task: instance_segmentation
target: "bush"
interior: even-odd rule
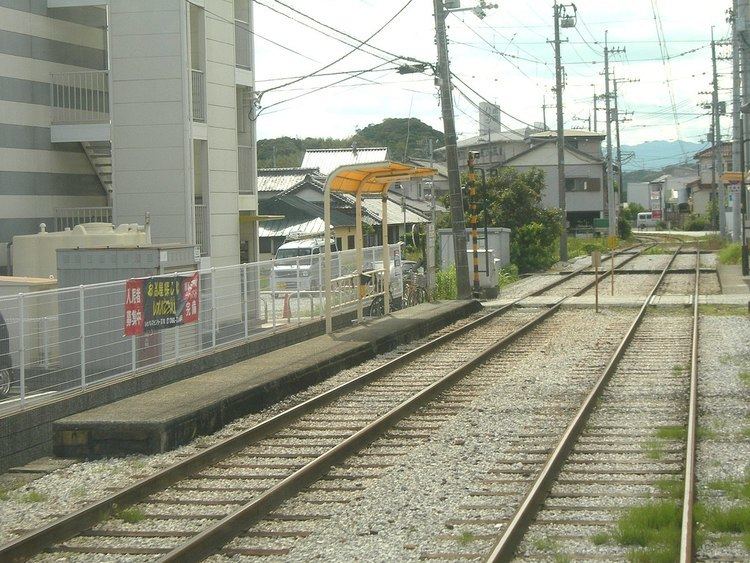
[[[629,240],[632,236],[632,227],[630,222],[621,215],[618,219],[617,227],[618,233],[619,238],[623,240]]]
[[[741,253],[742,251],[740,243],[734,243],[727,246],[720,250],[718,254],[718,260],[723,264],[739,264],[741,260]]]
[[[452,266],[445,270],[438,270],[436,277],[436,284],[435,299],[444,300],[456,299],[457,295],[457,283],[455,266]]]
[[[709,223],[708,219],[698,214],[691,214],[685,222],[684,226],[684,230],[689,231],[704,231],[709,229]]]
[[[523,273],[547,269],[555,263],[556,257],[554,245],[558,234],[548,225],[532,222],[518,228],[511,244],[511,253],[512,261],[517,265],[519,272]]]

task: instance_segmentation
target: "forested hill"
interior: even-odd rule
[[[304,139],[287,137],[258,140],[258,164],[260,168],[281,167],[295,167],[300,166],[305,149],[328,148],[342,148],[351,147],[354,142],[359,147],[388,147],[391,160],[403,160],[405,155],[412,158],[429,158],[428,140],[433,138],[434,148],[444,145],[444,134],[415,118],[387,118],[382,123],[369,125],[348,138],[342,139],[309,137]]]

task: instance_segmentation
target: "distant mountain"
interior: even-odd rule
[[[639,145],[622,145],[623,160],[626,160],[627,153],[634,153],[635,157],[626,162],[623,167],[624,171],[645,170],[660,170],[669,165],[681,163],[692,163],[694,154],[708,145],[684,141],[650,141]]]
[[[357,130],[353,136],[344,139],[322,138],[307,138],[303,139],[286,137],[258,140],[258,164],[260,168],[275,167],[299,167],[306,149],[336,148],[350,147],[354,142],[359,148],[374,147],[388,147],[390,158],[399,161],[405,157],[429,158],[428,140],[433,139],[435,148],[444,145],[444,134],[416,118],[388,118],[378,124],[372,124]]]

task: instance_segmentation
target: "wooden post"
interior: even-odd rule
[[[613,236],[609,236],[610,258],[610,262],[611,270],[610,274],[611,288],[611,295],[614,296],[614,286],[615,268],[614,264],[616,255],[617,237]]]
[[[595,312],[598,313],[599,311],[599,290],[598,286],[599,280],[599,268],[600,264],[601,256],[599,251],[593,251],[591,257],[593,267],[594,265],[595,275]]]

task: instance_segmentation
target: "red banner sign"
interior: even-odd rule
[[[124,335],[135,336],[154,331],[198,321],[199,305],[199,281],[198,272],[188,276],[160,277],[129,279],[126,283]]]

